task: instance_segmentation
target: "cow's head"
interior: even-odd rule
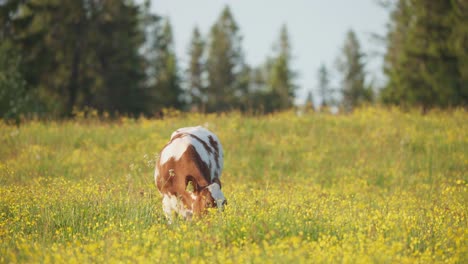
[[[222,210],[227,203],[227,201],[221,189],[221,185],[219,180],[217,179],[212,183],[206,186],[200,186],[193,177],[189,177],[186,181],[186,189],[190,194],[193,200],[193,212],[196,214],[202,214],[206,212],[210,208],[217,208]]]

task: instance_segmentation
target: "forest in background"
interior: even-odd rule
[[[291,45],[287,25],[280,27],[273,51],[260,67],[246,64],[242,44],[242,31],[229,7],[225,7],[206,35],[195,26],[188,50],[190,60],[187,68],[180,68],[174,48],[173,29],[169,18],[150,12],[150,1],[139,2],[128,0],[84,0],[68,1],[46,0],[0,0],[0,119],[19,121],[22,116],[31,117],[64,118],[71,117],[78,111],[96,110],[101,114],[137,116],[160,116],[164,109],[172,108],[185,111],[196,111],[209,113],[236,110],[253,113],[266,113],[288,109],[294,106],[295,93],[298,88],[296,81],[298,73],[291,64]],[[323,64],[317,72],[317,95],[310,92],[304,103],[310,107],[314,96],[321,98],[320,105],[314,107],[333,106],[348,111],[363,104],[379,103],[420,108],[425,112],[432,108],[467,107],[468,98],[468,0],[438,1],[416,0],[399,0],[388,6],[391,17],[385,39],[386,47],[383,70],[387,80],[385,87],[374,87],[366,78],[364,53],[354,32],[350,30],[345,37],[341,52],[337,56],[337,69],[340,74],[340,87],[331,87],[328,68]]]

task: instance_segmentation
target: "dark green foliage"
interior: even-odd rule
[[[10,42],[6,41],[0,43],[0,118],[9,121],[14,121],[18,124],[19,123],[21,114],[27,113],[28,107],[31,107],[31,101],[26,88],[26,83],[20,69],[21,58],[17,51]]]
[[[306,100],[304,104],[304,105],[307,111],[308,110],[314,110],[314,102],[313,95],[312,91],[309,91],[307,95]]]
[[[271,94],[272,98],[271,104],[273,109],[283,110],[293,106],[296,87],[294,80],[296,75],[291,68],[291,49],[288,31],[286,25],[281,26],[279,39],[276,45],[276,53],[271,61],[268,83],[271,89]]]
[[[266,111],[268,112],[269,106],[267,80],[268,76],[268,72],[266,67],[263,66],[251,69],[250,70],[250,79],[249,88],[246,100],[246,109],[250,111],[258,112],[262,113]]]
[[[189,47],[188,68],[180,71],[174,46],[173,30],[168,18],[162,18],[150,12],[150,1],[120,0],[95,1],[91,0],[60,1],[56,0],[0,0],[0,116],[18,122],[22,115],[57,118],[72,117],[78,110],[95,109],[102,113],[131,115],[157,115],[165,108],[211,112],[238,110],[245,112],[266,113],[290,109],[294,104],[296,72],[292,69],[291,44],[286,26],[282,26],[272,54],[258,67],[248,66],[244,59],[241,31],[228,5],[224,8],[206,36],[195,27]],[[425,111],[433,107],[468,107],[468,0],[431,1],[421,0],[398,0],[393,8],[387,40],[384,69],[388,82],[379,95],[384,103],[411,107],[418,106]],[[364,55],[354,32],[349,31],[338,64],[341,75],[342,104],[346,111],[373,101],[373,90],[366,81],[364,67]],[[324,106],[333,106],[335,102],[328,69],[322,64],[317,74],[318,94]],[[305,102],[311,102],[311,93]]]
[[[354,108],[359,106],[366,102],[372,102],[372,90],[365,85],[365,79],[364,64],[362,60],[364,56],[360,49],[360,45],[353,30],[348,31],[344,45],[342,49],[342,57],[338,58],[338,70],[341,72],[342,76],[341,82],[343,99],[342,101],[345,111],[350,111]]]
[[[274,45],[274,51],[272,56],[267,59],[265,63],[256,69],[252,70],[249,93],[248,106],[254,110],[260,110],[266,113],[288,109],[292,107],[294,103],[294,97],[297,87],[295,83],[296,74],[291,67],[291,49],[287,27],[283,25],[280,30],[279,38]]]
[[[294,81],[296,74],[291,69],[291,50],[286,26],[282,27],[279,39],[275,46],[275,50],[273,56],[267,59],[265,63],[259,67],[253,68],[245,63],[241,46],[241,38],[238,27],[228,7],[226,7],[211,29],[207,44],[196,27],[194,30],[189,50],[190,59],[187,74],[187,94],[192,108],[207,112],[237,110],[259,113],[266,113],[274,111],[287,109],[293,106],[295,87]],[[205,58],[205,50],[207,53]]]
[[[291,53],[288,33],[286,27],[282,27],[274,54],[258,69],[251,68],[245,63],[242,48],[240,30],[228,6],[226,6],[212,27],[205,41],[198,29],[194,29],[189,49],[190,62],[184,79],[180,74],[174,47],[172,28],[168,18],[163,19],[150,13],[149,0],[139,4],[133,1],[121,0],[98,1],[84,0],[71,1],[41,0],[7,0],[0,3],[0,43],[10,43],[8,50],[4,44],[0,51],[0,56],[6,66],[1,69],[3,76],[9,76],[2,80],[2,114],[5,118],[31,112],[36,115],[56,118],[73,116],[78,110],[95,109],[102,113],[133,115],[157,115],[165,108],[190,109],[206,112],[227,111],[235,109],[243,111],[269,112],[292,108],[295,88],[294,82],[295,74],[291,69]],[[10,56],[10,47],[15,47],[15,56]],[[186,89],[182,91],[182,80],[186,81]],[[24,99],[28,94],[30,99],[26,105]]]
[[[318,85],[318,90],[321,100],[321,107],[327,107],[331,105],[332,103],[332,90],[330,86],[330,81],[329,72],[325,64],[323,63],[322,63],[317,73]]]
[[[382,98],[384,102],[407,106],[415,105],[422,107],[423,111],[433,107],[467,106],[468,100],[468,48],[468,1],[434,1],[412,0],[400,0],[394,10],[388,36],[388,48],[385,58],[385,65],[384,70],[389,80],[388,84],[382,92]]]
[[[203,74],[205,70],[206,61],[205,54],[205,43],[198,28],[196,26],[193,31],[192,38],[189,49],[189,54],[190,58],[189,67],[187,70],[188,94],[188,100],[192,109],[201,111],[205,111],[206,97],[206,81],[204,78]]]
[[[44,106],[48,115],[57,116],[70,116],[74,110],[89,107],[113,113],[136,114],[145,112],[144,61],[139,51],[144,42],[144,33],[141,27],[140,7],[131,2],[119,0],[101,1],[56,1],[38,0],[36,1],[8,1],[0,6],[1,40],[10,40],[22,55],[22,63],[26,82],[37,95],[34,100]]]
[[[77,112],[95,109],[102,113],[132,115],[158,115],[165,108],[189,109],[207,112],[238,110],[242,111],[269,112],[288,109],[293,106],[296,87],[294,83],[296,75],[291,69],[291,50],[287,28],[283,26],[273,54],[257,69],[245,64],[240,30],[229,8],[225,7],[205,39],[196,27],[189,48],[190,62],[185,76],[181,76],[175,52],[172,28],[168,18],[164,19],[151,13],[149,1],[141,3],[129,0],[94,1],[90,0],[62,1],[52,0],[8,0],[0,2],[0,44],[9,43],[7,48],[4,44],[0,50],[0,56],[6,66],[0,70],[8,78],[2,80],[2,116],[18,118],[23,113],[31,113],[36,116],[56,118],[73,117]]]
[[[89,53],[95,56],[84,68],[90,68],[96,70],[97,75],[95,79],[89,81],[94,81],[90,88],[95,87],[96,91],[88,91],[88,94],[97,96],[91,106],[100,110],[128,114],[135,114],[148,113],[149,109],[147,105],[147,91],[143,85],[145,80],[144,63],[143,57],[139,52],[139,48],[144,44],[144,34],[140,28],[139,7],[126,1],[115,0],[113,1],[105,1],[98,7],[95,15],[96,25],[89,30],[96,28],[98,32],[90,36],[91,43],[90,47],[95,47],[95,55],[90,49]]]
[[[225,111],[238,108],[240,105],[240,98],[241,94],[239,91],[242,85],[240,78],[245,66],[241,44],[242,37],[239,32],[239,28],[228,6],[226,6],[218,19],[212,27],[209,35],[208,56],[206,65],[208,74],[207,99],[207,104],[206,109],[208,112],[219,111]]]
[[[174,49],[174,44],[171,25],[169,19],[167,18],[157,21],[151,36],[153,38],[150,50],[151,54],[149,62],[150,72],[150,83],[149,88],[151,95],[152,104],[151,108],[153,112],[159,111],[163,108],[181,108],[182,104],[181,100],[182,90],[180,84],[180,79],[178,71],[177,61]]]

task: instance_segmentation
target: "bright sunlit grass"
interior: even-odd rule
[[[20,127],[0,125],[0,263],[95,263],[135,262],[146,263],[184,262],[205,263],[370,263],[429,263],[433,262],[466,263],[468,256],[468,115],[465,111],[435,112],[426,115],[374,108],[358,110],[351,115],[306,114],[299,117],[291,112],[261,117],[243,117],[239,114],[215,115],[175,115],[164,120],[122,119],[113,122],[79,118],[75,121],[57,122],[29,122]],[[224,213],[212,212],[202,221],[178,221],[168,226],[161,208],[161,198],[153,182],[153,171],[156,155],[176,128],[204,124],[218,135],[225,150],[225,169],[222,177],[223,189],[229,204]]]

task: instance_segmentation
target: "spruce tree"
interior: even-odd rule
[[[241,44],[242,37],[241,37],[238,26],[228,6],[226,6],[223,10],[219,18],[211,28],[209,39],[207,64],[206,62],[208,76],[207,97],[207,111],[211,112],[216,111],[224,111],[239,107],[241,99],[238,97],[242,96],[242,83],[239,78],[244,71],[245,66]]]
[[[19,125],[21,115],[26,113],[29,107],[31,107],[30,96],[27,90],[27,85],[22,74],[21,68],[21,56],[9,41],[0,42],[0,119],[5,119],[7,122],[12,121]]]
[[[342,93],[343,97],[342,102],[345,111],[349,111],[365,102],[370,102],[372,94],[370,89],[365,86],[365,78],[363,58],[363,54],[360,49],[360,46],[354,31],[351,30],[347,33],[344,45],[342,49],[342,53],[337,62],[338,69],[342,75],[341,86],[342,84]]]
[[[314,110],[314,102],[313,95],[312,91],[309,91],[307,94],[306,100],[304,105],[307,111],[308,110]]]
[[[250,79],[248,92],[247,97],[247,109],[256,112],[264,113],[265,111],[269,112],[269,96],[270,90],[267,85],[268,73],[268,69],[265,65],[261,65],[258,67],[252,68],[250,71]]]
[[[154,41],[151,51],[152,55],[150,62],[152,75],[152,84],[150,88],[152,93],[153,101],[153,112],[159,111],[164,108],[174,108],[181,109],[183,105],[181,101],[182,91],[175,52],[172,29],[169,19],[168,18],[158,21],[153,33]]]
[[[294,81],[296,74],[291,68],[291,47],[289,39],[289,34],[286,25],[283,25],[280,30],[280,33],[278,41],[275,45],[275,53],[271,59],[267,62],[267,66],[269,69],[268,84],[270,88],[270,107],[274,110],[282,110],[293,107],[295,91],[297,87],[294,83]]]
[[[468,22],[466,12],[468,5],[465,1],[434,1],[412,0],[399,0],[392,14],[392,19],[387,38],[388,44],[384,69],[389,81],[387,85],[382,92],[382,98],[384,102],[408,106],[420,106],[424,112],[433,107],[447,107],[461,105],[467,106],[468,100],[468,85],[466,41]]]
[[[206,92],[206,80],[204,80],[204,76],[206,60],[205,56],[205,43],[197,27],[195,27],[192,34],[192,38],[189,49],[189,58],[190,56],[189,67],[187,73],[188,93],[191,106],[199,111],[205,111],[205,106],[207,97]]]
[[[4,23],[0,25],[1,38],[6,38],[13,42],[21,54],[25,80],[37,96],[32,98],[42,104],[49,115],[62,116],[70,116],[74,108],[79,109],[88,106],[104,111],[132,114],[144,112],[146,94],[143,88],[144,74],[144,60],[139,51],[144,42],[144,33],[142,29],[139,6],[130,1],[119,0],[99,1],[69,1],[61,2],[42,0],[35,1],[10,1],[5,5],[0,5],[1,18]]]
[[[325,108],[331,105],[332,99],[332,93],[330,85],[330,81],[329,72],[325,64],[323,63],[322,63],[317,73],[318,83],[318,92],[321,99],[321,108]]]
[[[88,39],[86,53],[87,57],[84,61],[82,69],[87,75],[82,79],[83,89],[83,104],[88,105],[101,111],[134,115],[148,113],[147,104],[147,94],[144,86],[145,76],[144,66],[145,62],[140,50],[145,40],[144,32],[141,27],[142,19],[139,6],[130,2],[119,0],[111,0],[103,2],[88,2],[91,12],[89,26],[86,30]]]

